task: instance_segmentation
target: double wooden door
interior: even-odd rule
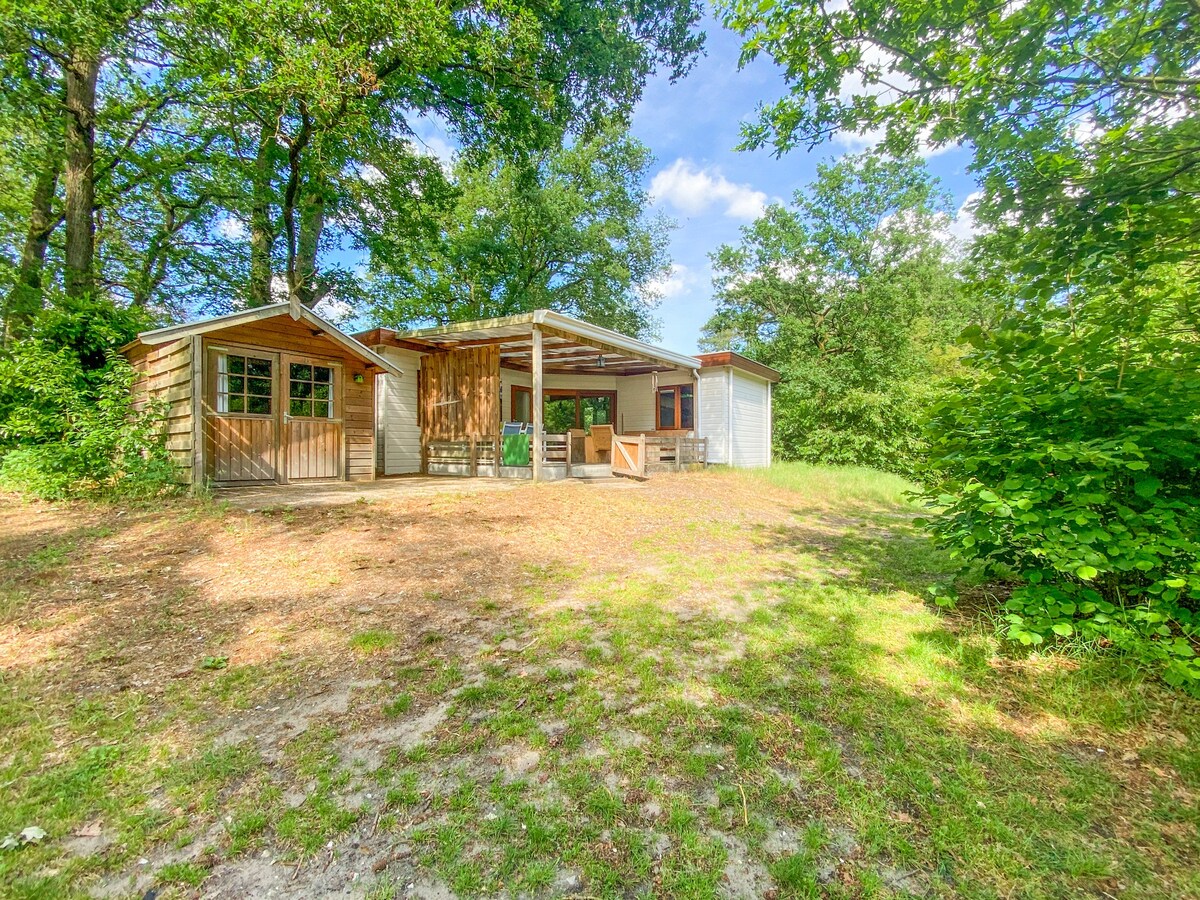
[[[336,480],[344,478],[344,445],[342,365],[328,360],[243,348],[213,348],[208,353],[206,450],[209,476],[218,483],[245,483],[279,481]]]

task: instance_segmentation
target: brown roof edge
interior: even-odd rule
[[[738,368],[763,378],[771,382],[780,382],[782,375],[777,370],[732,351],[723,351],[705,354],[697,354],[696,358],[700,360],[702,368],[708,368],[730,366]]]
[[[370,348],[385,347],[393,347],[427,354],[439,352],[439,348],[425,344],[397,338],[397,332],[391,329],[380,327],[357,333],[352,336],[357,340]]]

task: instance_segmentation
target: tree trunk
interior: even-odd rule
[[[300,224],[297,255],[297,284],[301,302],[307,306],[312,307],[321,299],[316,283],[319,242],[325,219],[325,199],[319,183],[314,183],[317,179],[310,179],[310,183],[302,196],[300,210]]]
[[[19,337],[43,306],[42,277],[46,253],[50,237],[60,220],[54,216],[52,206],[57,187],[62,156],[53,150],[49,155],[45,167],[39,172],[33,193],[29,223],[15,283],[4,303],[4,335],[6,344],[14,337]]]
[[[302,183],[303,153],[312,135],[312,123],[305,104],[300,102],[301,125],[295,137],[288,140],[288,177],[285,187],[281,211],[286,239],[286,273],[290,303],[300,299],[300,281],[298,271],[298,251],[296,209]]]
[[[66,237],[64,268],[64,282],[67,295],[76,298],[87,296],[94,292],[95,220],[94,148],[96,87],[100,64],[99,54],[86,51],[77,51],[66,67],[65,172],[64,176]]]
[[[274,137],[273,130],[265,123],[261,130],[253,174],[253,192],[250,219],[250,262],[249,305],[254,308],[271,304],[272,255],[275,235],[271,224],[271,187],[272,169],[269,150]]]

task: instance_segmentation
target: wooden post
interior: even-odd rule
[[[420,442],[420,471],[422,475],[428,475],[428,444],[426,438],[422,435]]]
[[[683,441],[682,437],[677,435],[675,439],[675,471],[682,471],[683,466],[682,461],[682,455]]]
[[[478,473],[477,466],[477,450],[478,436],[473,433],[469,437],[468,447],[469,453],[469,458],[468,471],[470,477],[476,477]]]
[[[497,430],[493,445],[493,477],[499,478],[501,474],[502,454],[502,428]]]
[[[572,452],[572,437],[568,429],[565,448],[565,457],[566,477],[571,478]]]
[[[541,330],[537,324],[532,324],[532,395],[531,399],[533,424],[532,445],[532,477],[535,482],[542,481],[543,433],[543,338]]]
[[[645,477],[646,471],[646,436],[644,433],[639,435],[638,440],[638,454],[637,477]]]

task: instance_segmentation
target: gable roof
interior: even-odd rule
[[[426,353],[446,351],[471,346],[498,345],[504,367],[522,370],[531,365],[533,326],[537,325],[543,333],[544,371],[552,373],[627,375],[684,369],[694,370],[700,367],[700,359],[673,352],[605,328],[549,310],[543,309],[509,316],[402,331],[381,328],[355,335],[372,346],[394,346]]]
[[[286,301],[202,320],[141,332],[136,341],[152,346],[169,342],[178,338],[194,336],[288,314],[296,321],[303,321],[318,329],[342,348],[366,362],[377,367],[390,374],[399,376],[403,373],[395,364],[327,321],[306,307]]]
[[[781,381],[781,373],[770,367],[732,351],[722,351],[697,355],[702,368],[731,366],[743,370],[773,383]]]

